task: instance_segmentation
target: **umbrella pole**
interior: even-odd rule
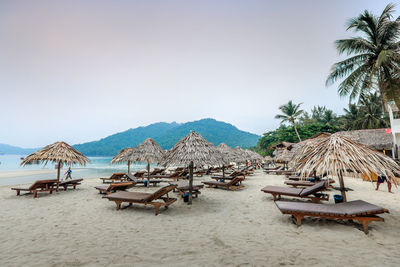
[[[148,171],[147,179],[148,177],[146,187],[148,187],[150,182],[150,164],[148,160],[147,165],[147,173]]]
[[[341,171],[340,170],[339,175],[340,189],[342,197],[343,197],[343,201],[346,202],[347,202],[346,193],[346,191],[344,186],[343,175]]]
[[[130,161],[129,159],[127,163],[128,165],[128,175],[130,172]]]
[[[59,187],[60,173],[61,162],[59,161],[58,160],[57,173],[57,186],[56,190],[58,193]]]
[[[223,177],[225,177],[225,166],[223,163],[222,167]]]
[[[192,199],[193,183],[193,161],[191,161],[189,165],[189,198],[188,205],[191,205],[192,203]]]

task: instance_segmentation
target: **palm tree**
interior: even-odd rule
[[[358,115],[358,119],[354,122],[362,129],[373,129],[387,127],[389,123],[387,117],[383,111],[382,107],[379,103],[380,98],[378,94],[374,93],[367,96],[363,96],[360,100],[360,106]]]
[[[279,107],[279,108],[283,114],[279,114],[274,117],[277,119],[281,119],[281,124],[284,123],[288,122],[292,124],[293,124],[296,134],[300,142],[302,141],[297,130],[296,123],[296,121],[303,112],[304,111],[299,109],[302,104],[302,103],[295,105],[291,100],[285,105],[283,105]]]
[[[335,44],[339,54],[346,53],[350,57],[333,65],[330,73],[326,81],[327,86],[332,84],[338,80],[344,79],[340,84],[338,88],[338,94],[341,96],[348,96],[351,101],[373,91],[379,91],[384,103],[393,100],[399,105],[400,88],[399,77],[400,55],[399,53],[400,45],[398,38],[400,34],[400,17],[392,21],[395,4],[388,4],[379,17],[372,14],[366,10],[357,17],[349,20],[347,30],[355,30],[355,32],[363,34],[364,37],[356,37],[345,39],[337,40]]]
[[[345,114],[343,115],[344,121],[344,129],[347,130],[355,130],[359,128],[354,123],[358,120],[360,111],[359,112],[359,107],[355,104],[349,104],[349,108],[348,109],[344,108],[344,110]]]

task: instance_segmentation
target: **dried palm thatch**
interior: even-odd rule
[[[333,134],[326,138],[317,138],[310,141],[303,145],[299,152],[294,159],[296,162],[296,170],[304,177],[313,174],[320,175],[325,173],[332,176],[338,176],[340,181],[341,189],[344,200],[346,201],[343,179],[343,175],[347,173],[362,173],[369,176],[372,182],[371,173],[381,174],[386,176],[396,184],[394,173],[400,171],[398,164],[394,160],[379,152],[374,150],[363,144],[357,143],[346,137],[343,137],[337,134]]]
[[[147,138],[146,140],[134,148],[132,150],[129,156],[130,161],[148,162],[147,163],[147,170],[148,176],[147,174],[148,181],[147,186],[149,185],[150,177],[150,163],[156,163],[160,161],[163,157],[165,153],[165,151],[151,138]]]
[[[38,164],[42,163],[47,164],[48,162],[57,163],[58,167],[57,176],[57,191],[59,184],[61,163],[62,164],[70,165],[75,164],[84,165],[91,161],[80,152],[75,149],[71,146],[64,142],[56,142],[46,146],[40,150],[33,153],[28,156],[21,162],[21,166],[32,164]]]
[[[246,151],[247,150],[242,149],[241,147],[237,146],[235,149],[239,156],[240,156],[240,161],[238,162],[247,162],[245,161],[250,160],[250,157]]]
[[[189,206],[192,202],[193,174],[193,166],[197,166],[200,167],[206,165],[223,165],[227,163],[222,153],[211,143],[206,140],[199,134],[193,131],[191,131],[187,136],[178,141],[172,149],[168,152],[160,163],[160,164],[165,166],[170,165],[177,165],[184,164],[189,165]]]
[[[138,161],[150,163],[156,163],[160,161],[163,157],[165,153],[165,151],[151,138],[147,138],[146,140],[137,146],[133,149],[130,155],[130,160],[133,161]]]
[[[161,160],[160,164],[165,166],[170,165],[178,165],[185,164],[187,165],[192,162],[194,166],[198,166],[199,167],[207,165],[222,165],[228,163],[224,158],[223,154],[211,143],[206,140],[199,134],[193,131],[191,131],[187,136],[178,141],[172,149],[166,153],[165,157]]]
[[[262,156],[255,152],[250,150],[246,150],[247,154],[250,156],[250,160],[257,161],[261,161],[265,159]]]
[[[132,148],[123,148],[118,154],[114,156],[110,162],[112,164],[116,164],[120,163],[127,162],[128,168],[128,173],[130,173],[130,162],[131,164],[130,156],[132,152]]]
[[[225,160],[230,163],[231,162],[237,162],[241,160],[241,156],[238,154],[236,150],[230,147],[224,143],[220,143],[216,148],[222,153]]]

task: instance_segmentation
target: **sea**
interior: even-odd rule
[[[57,172],[56,164],[52,163],[37,165],[32,165],[20,166],[22,159],[28,155],[0,155],[0,186],[5,185],[11,185],[32,183],[37,180],[50,179],[56,179]],[[127,164],[110,164],[112,157],[87,157],[92,161],[85,166],[73,165],[71,167],[73,179],[84,178],[108,177],[115,172],[127,172]],[[137,163],[131,164],[130,168],[131,172],[145,169],[147,164],[143,162],[139,162]],[[63,179],[69,166],[62,166],[60,179]],[[157,166],[155,165],[151,165],[151,169]]]

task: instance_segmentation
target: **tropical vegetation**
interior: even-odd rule
[[[374,92],[378,92],[382,97],[383,103],[387,103],[394,100],[398,107],[400,107],[400,79],[399,75],[400,59],[399,51],[400,47],[399,37],[400,31],[400,16],[393,20],[394,4],[388,4],[379,17],[366,10],[357,17],[350,19],[347,25],[347,30],[353,30],[361,35],[360,36],[337,40],[335,44],[339,54],[347,54],[348,58],[333,65],[330,73],[326,81],[326,85],[330,85],[337,81],[342,80],[338,88],[338,94],[341,96],[349,96],[350,101],[362,99],[364,95]]]

